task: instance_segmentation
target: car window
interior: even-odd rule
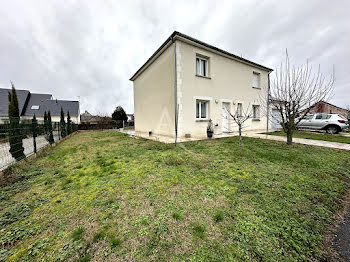
[[[322,114],[317,114],[315,119],[322,119]]]
[[[338,115],[339,117],[345,120],[347,120],[344,116],[340,115]]]
[[[329,114],[326,116],[326,119],[330,119],[332,116],[333,115]]]
[[[305,115],[303,118],[303,119],[308,120],[312,119],[313,117],[313,115]]]

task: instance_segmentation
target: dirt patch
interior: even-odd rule
[[[344,198],[342,205],[342,209],[336,211],[333,215],[333,223],[329,227],[326,232],[323,244],[324,250],[325,252],[323,256],[319,261],[326,261],[330,262],[343,261],[350,261],[350,251],[349,247],[350,239],[350,234],[346,234],[350,232],[350,190],[348,190]]]

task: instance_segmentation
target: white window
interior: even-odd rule
[[[243,112],[243,108],[242,103],[238,103],[237,106],[237,116],[242,116]]]
[[[32,105],[31,108],[33,110],[39,110],[39,105]]]
[[[253,119],[260,119],[260,106],[258,105],[253,105]]]
[[[200,57],[196,57],[196,74],[200,76],[208,77],[208,59],[207,59]]]
[[[204,101],[198,100],[196,102],[196,119],[208,119],[209,106],[209,102],[208,101]]]
[[[255,88],[260,88],[260,74],[256,72],[253,72],[253,82],[252,87]]]

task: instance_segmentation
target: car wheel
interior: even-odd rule
[[[329,126],[326,130],[327,133],[330,134],[337,134],[338,132],[338,128],[335,126]]]

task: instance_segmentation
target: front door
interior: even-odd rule
[[[229,111],[230,113],[229,107],[229,103],[222,103],[222,132],[230,132],[229,121],[230,116]]]

